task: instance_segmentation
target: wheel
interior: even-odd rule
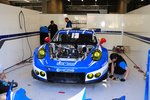
[[[103,76],[102,80],[104,80],[108,78],[108,72],[105,72],[107,73]]]
[[[100,82],[108,78],[108,72],[104,73],[106,74],[97,82]]]

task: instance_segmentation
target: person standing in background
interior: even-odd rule
[[[72,23],[67,16],[65,19],[65,21],[67,24],[66,23],[66,28],[72,28]]]
[[[50,30],[50,34],[51,40],[55,34],[58,30],[58,28],[56,24],[55,24],[53,20],[52,21],[51,19],[50,24],[48,27],[49,32]]]

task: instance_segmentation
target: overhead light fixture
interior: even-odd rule
[[[28,0],[23,0],[26,2],[31,2]]]
[[[83,2],[85,0],[80,0]]]
[[[140,0],[143,2],[145,0]]]
[[[94,1],[97,2],[97,0]]]
[[[76,15],[75,18],[74,16],[75,20],[79,20],[79,19]]]
[[[67,14],[63,14],[64,18],[65,17],[69,16]]]
[[[70,0],[67,1],[70,2]]]
[[[99,24],[103,27],[105,27],[106,24],[105,21],[103,21]]]

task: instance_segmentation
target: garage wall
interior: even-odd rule
[[[87,28],[86,27],[87,16],[85,15],[74,15],[60,14],[41,14],[40,16],[40,20],[41,24],[39,25],[44,26],[48,26],[49,25],[51,20],[55,20],[54,21],[58,26],[59,29],[65,28],[66,27],[66,23],[64,19],[66,17],[68,17],[72,22],[73,24],[74,22],[73,27]]]
[[[87,14],[87,27],[90,28],[101,28],[102,31],[123,31],[123,26],[122,28],[123,22],[123,15],[121,14]]]
[[[0,23],[1,21],[0,28],[0,36],[5,35],[18,34],[16,33],[22,34],[20,33],[25,33],[24,27],[23,29],[20,29],[19,22],[19,12],[22,10],[25,16],[25,21],[27,32],[34,32],[39,30],[39,12],[31,10],[15,7],[7,5],[1,4],[0,5],[0,11],[1,15],[0,16]],[[20,38],[18,39],[5,41],[1,48],[0,49],[0,66],[4,67],[2,68],[4,69],[9,67],[21,61],[30,57],[30,51],[29,46],[27,42],[27,38]],[[39,36],[33,36],[28,38],[31,46],[32,52],[39,44]],[[23,18],[21,15],[21,24],[23,27],[24,23]]]
[[[112,46],[122,45],[122,40],[123,24],[124,24],[123,21],[123,15],[121,14],[87,14],[87,27],[90,28],[100,28],[102,32],[96,34],[99,39],[102,38],[106,38],[107,42],[104,45],[106,48],[111,49],[114,47]]]
[[[58,29],[60,29],[64,28],[66,23],[64,21],[65,15],[61,14],[40,14],[40,26],[49,26],[51,20],[53,20],[55,23],[56,25],[57,23]]]
[[[104,34],[98,34],[100,33],[96,34],[97,37],[100,41],[101,38],[105,38],[106,39],[106,43],[105,43],[102,45],[108,49],[108,50],[112,50],[113,48],[113,46],[122,45],[122,34],[117,34],[119,35],[115,34],[117,35],[112,35],[116,33],[106,34],[108,33]]]
[[[135,63],[143,69],[145,70],[146,69],[147,59],[148,49],[150,49],[150,26],[149,28],[150,24],[150,5],[143,7],[139,9],[135,10],[124,15],[124,22],[125,22],[124,26],[124,30],[125,32],[123,38],[123,45],[128,46],[129,46],[130,50],[130,52],[126,54],[135,62]]]

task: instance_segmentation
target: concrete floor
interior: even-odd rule
[[[9,80],[13,80],[13,79],[18,82],[19,86],[19,87],[14,90],[15,91],[19,89],[19,88],[23,88],[26,90],[27,94],[27,96],[33,100],[66,100],[70,98],[78,93],[85,87],[86,87],[86,96],[87,98],[91,98],[93,100],[112,100],[113,98],[120,97],[124,95],[126,96],[126,100],[144,100],[144,93],[145,85],[145,81],[143,78],[143,74],[137,71],[138,70],[133,67],[134,66],[131,62],[127,57],[123,55],[123,56],[126,60],[130,69],[130,73],[128,79],[127,78],[126,82],[121,82],[118,80],[114,81],[109,79],[108,80],[107,82],[103,82],[90,84],[71,84],[53,83],[43,82],[36,80],[31,77],[32,64],[28,63],[23,64],[15,66],[13,69],[16,69],[11,71],[7,74],[8,81]],[[63,93],[58,93],[61,92]]]

